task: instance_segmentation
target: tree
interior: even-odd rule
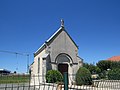
[[[90,71],[86,68],[85,67],[81,67],[81,69],[80,67],[76,74],[76,84],[81,85],[91,85],[92,84],[92,80]]]
[[[106,70],[106,72],[108,68],[109,70],[111,67],[111,61],[106,60],[102,60],[98,62],[97,65],[101,70],[102,71]]]
[[[120,80],[120,69],[118,68],[114,68],[116,69],[110,70],[108,72],[108,79],[111,80]]]
[[[91,73],[92,74],[99,74],[101,71],[99,67],[92,64],[84,63],[83,62],[83,67],[87,68]]]
[[[113,61],[112,60],[110,69],[120,68],[120,61]]]
[[[14,75],[15,74],[18,72],[14,71]]]
[[[95,70],[96,74],[100,74],[101,73],[101,69],[97,66],[95,66]]]
[[[90,65],[87,63],[83,63],[83,67],[84,67],[88,69]]]

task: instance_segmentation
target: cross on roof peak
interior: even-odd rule
[[[61,27],[64,27],[64,21],[65,20],[61,19]]]

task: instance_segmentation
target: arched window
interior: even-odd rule
[[[64,62],[73,63],[72,58],[68,55],[64,53],[62,53],[58,55],[55,60],[56,63],[63,63]]]

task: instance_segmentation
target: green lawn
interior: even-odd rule
[[[30,79],[29,75],[13,75],[9,76],[0,76],[0,83],[24,83],[29,82],[29,77]]]

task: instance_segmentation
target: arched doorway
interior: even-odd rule
[[[56,58],[55,62],[57,63],[57,69],[63,74],[65,72],[72,73],[71,66],[70,68],[70,63],[72,63],[72,60],[70,56],[64,53],[60,53],[62,54],[59,54]]]
[[[72,65],[71,65],[73,62],[72,58],[67,54],[63,53],[60,54],[56,57],[55,62],[57,66],[56,65],[58,71],[59,70],[63,76],[64,72],[69,72],[67,73],[72,75],[72,70],[73,72],[72,67]],[[71,80],[68,76],[69,79],[68,80],[69,83],[71,83]]]
[[[68,64],[60,63],[58,65],[58,69],[61,73],[63,76],[64,72],[68,72]]]

